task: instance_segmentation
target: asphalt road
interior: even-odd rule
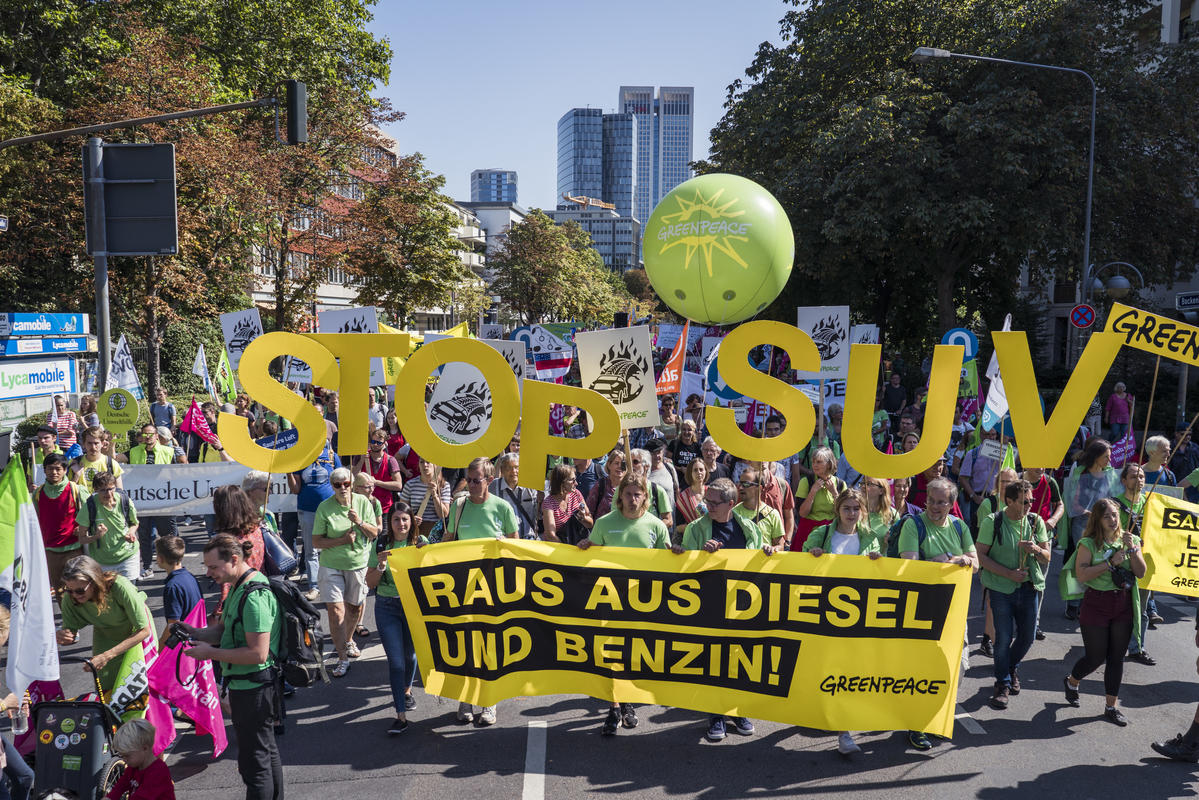
[[[952,740],[941,740],[928,754],[910,750],[903,732],[867,732],[857,737],[863,753],[848,759],[836,754],[836,734],[757,720],[754,736],[730,735],[720,744],[705,741],[706,718],[700,713],[655,706],[640,707],[640,726],[607,739],[599,734],[607,704],[580,696],[527,697],[501,702],[495,727],[477,728],[456,722],[457,703],[414,690],[419,704],[404,735],[389,738],[385,730],[392,717],[385,660],[368,602],[366,625],[373,631],[346,678],[298,691],[288,704],[287,732],[280,740],[289,798],[503,798],[573,800],[604,793],[642,800],[681,796],[721,799],[823,796],[925,800],[931,791],[941,798],[1105,798],[1134,796],[1140,800],[1196,796],[1196,766],[1159,759],[1148,744],[1187,729],[1199,698],[1193,619],[1197,607],[1172,596],[1160,598],[1160,611],[1167,621],[1149,633],[1145,648],[1159,661],[1155,668],[1127,662],[1120,700],[1131,724],[1121,729],[1104,720],[1101,674],[1084,680],[1081,708],[1066,705],[1060,680],[1083,651],[1076,624],[1063,618],[1063,605],[1051,588],[1041,622],[1049,638],[1034,645],[1021,670],[1022,691],[1003,712],[989,708],[992,660],[977,653],[981,623],[975,601],[970,620],[971,664],[959,688],[958,721]],[[210,742],[179,723],[180,736],[168,757],[179,798],[241,797],[243,790],[236,768],[235,744],[214,762]],[[77,665],[65,665],[62,680],[69,694],[85,691],[90,681]],[[188,565],[198,575],[202,528],[185,529],[190,548]],[[160,610],[162,574],[145,583],[153,612]],[[88,642],[69,649],[66,654],[89,651]],[[215,596],[215,587],[201,579],[207,597]]]

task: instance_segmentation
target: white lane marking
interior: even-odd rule
[[[528,733],[522,800],[545,800],[545,775],[547,732],[546,721],[533,721],[528,723]]]
[[[968,713],[955,714],[955,718],[967,732],[976,735],[985,734],[983,727]]]

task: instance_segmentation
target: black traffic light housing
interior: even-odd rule
[[[289,145],[308,143],[308,123],[306,83],[289,78],[286,82],[287,141]]]

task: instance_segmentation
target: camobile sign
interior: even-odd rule
[[[71,336],[86,335],[88,331],[88,315],[79,313],[33,313],[17,312],[15,313],[0,313],[0,336]]]
[[[74,360],[66,359],[26,360],[0,361],[0,400],[17,399],[59,393],[71,393],[77,391],[77,377]]]

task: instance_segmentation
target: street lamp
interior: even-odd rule
[[[1091,265],[1084,275],[1083,285],[1087,287],[1086,300],[1090,300],[1095,294],[1105,293],[1110,297],[1117,300],[1125,298],[1133,288],[1129,279],[1119,272],[1121,267],[1126,268],[1132,271],[1138,278],[1140,284],[1139,288],[1144,289],[1146,285],[1142,273],[1133,265],[1127,262],[1113,261],[1097,266]],[[1105,281],[1099,277],[1099,273],[1108,268],[1113,266],[1117,268],[1117,272]]]
[[[1080,302],[1087,291],[1086,276],[1090,268],[1090,250],[1095,152],[1095,140],[1097,101],[1097,87],[1092,75],[1082,70],[1074,68],[969,54],[956,53],[945,49],[929,47],[919,47],[912,53],[912,61],[923,62],[936,58],[955,58],[1077,74],[1086,78],[1091,88],[1091,105],[1089,145],[1082,267],[1079,282],[1076,286],[1076,302]]]

